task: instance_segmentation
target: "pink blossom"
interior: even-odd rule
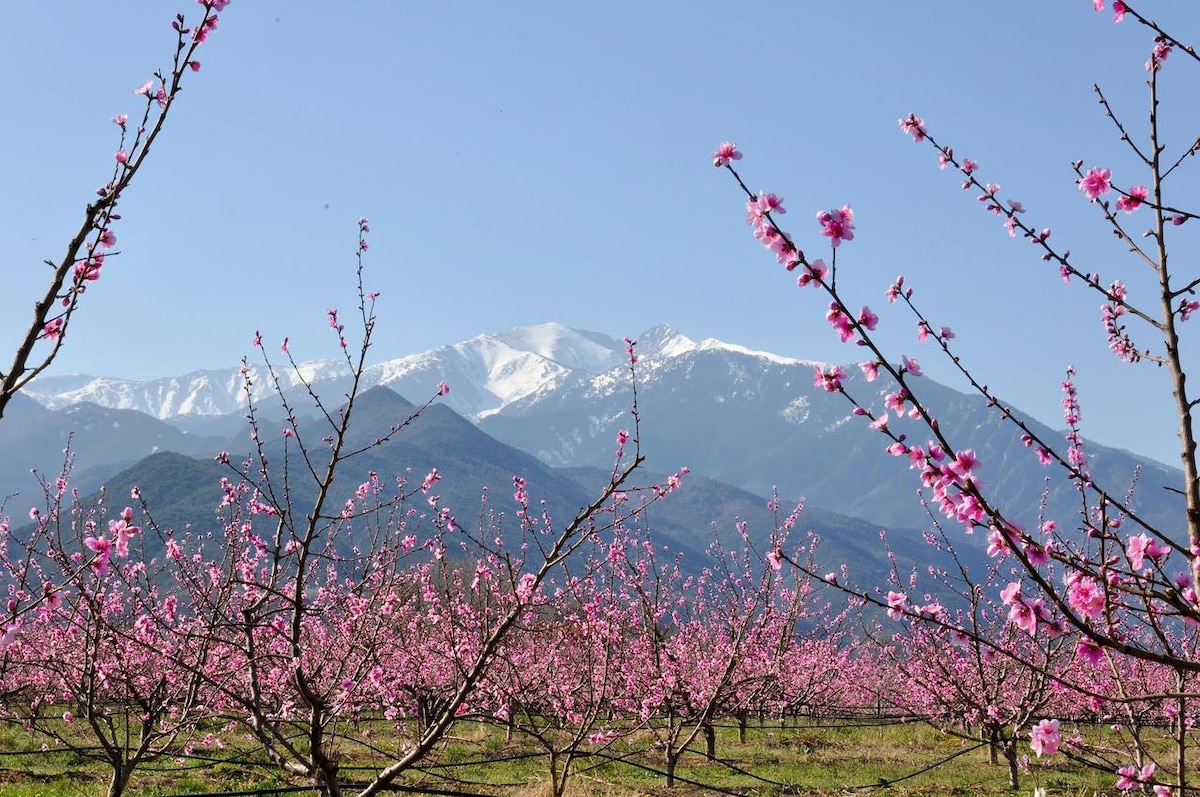
[[[1080,190],[1093,202],[1111,190],[1111,170],[1097,167],[1091,169],[1079,181]]]
[[[816,218],[822,226],[822,234],[830,239],[831,244],[834,248],[838,247],[843,240],[853,240],[854,236],[853,212],[850,205],[845,205],[840,209],[818,212]]]
[[[1061,735],[1059,729],[1059,721],[1042,719],[1033,729],[1030,734],[1030,747],[1039,758],[1043,755],[1052,756],[1057,752],[1061,743]]]
[[[776,549],[767,554],[766,558],[772,569],[773,570],[778,571],[782,568],[783,560],[782,552],[778,549]]]
[[[906,118],[899,120],[899,125],[902,132],[908,135],[912,135],[914,142],[918,143],[924,141],[927,135],[924,126],[923,120],[915,115],[914,113],[910,113]]]
[[[44,325],[40,337],[47,340],[57,340],[63,332],[64,322],[62,316],[53,319]]]
[[[126,164],[129,160],[129,156],[126,150],[122,149],[115,154],[115,159],[118,163],[122,164]]]
[[[438,395],[442,396],[447,395],[450,391],[450,387],[447,382],[441,381],[438,385]]]
[[[833,327],[842,342],[847,342],[853,338],[855,333],[852,320],[842,310],[838,303],[835,301],[830,303],[827,313],[827,319]]]
[[[1104,658],[1104,651],[1092,639],[1084,637],[1080,639],[1076,648],[1076,655],[1082,660],[1091,665],[1099,664]]]
[[[123,113],[122,114],[118,114],[112,117],[112,122],[118,126],[123,127],[125,126],[128,120],[128,115]]]
[[[204,22],[196,27],[193,32],[193,36],[194,40],[201,43],[206,41],[210,33],[218,28],[219,22],[219,17],[215,14],[206,18]]]
[[[599,746],[611,744],[617,737],[617,733],[611,730],[606,729],[595,732],[588,737],[589,744]]]
[[[1148,195],[1148,188],[1142,184],[1138,186],[1132,186],[1127,190],[1127,195],[1119,198],[1117,202],[1117,207],[1121,210],[1127,213],[1131,213],[1139,208],[1141,204],[1147,201]]]
[[[1160,67],[1162,62],[1166,60],[1172,49],[1170,45],[1160,37],[1156,42],[1151,55],[1145,65],[1146,71],[1151,72],[1155,71]]]
[[[714,167],[728,166],[732,160],[740,160],[743,154],[737,150],[736,144],[729,142],[722,142],[719,148],[712,155]]]
[[[1106,597],[1103,589],[1095,579],[1089,576],[1084,576],[1074,573],[1069,577],[1067,591],[1069,605],[1085,617],[1094,620],[1098,619],[1102,616],[1106,603]]]
[[[903,616],[905,605],[907,598],[906,594],[902,592],[890,591],[887,594],[887,603],[888,607],[887,614],[893,619],[898,619]]]
[[[1141,767],[1140,773],[1136,766],[1132,765],[1119,768],[1118,772],[1119,778],[1114,787],[1122,791],[1129,791],[1144,783],[1150,783],[1157,767],[1153,762]]]
[[[1128,9],[1123,0],[1114,0],[1113,6],[1114,18],[1114,23],[1120,23]],[[1104,10],[1104,0],[1093,0],[1093,4],[1094,10],[1098,12]]]
[[[1038,620],[1037,607],[1037,601],[1031,604],[1019,599],[1011,605],[1008,617],[1009,622],[1030,634],[1035,634]]]
[[[815,368],[814,379],[814,386],[822,388],[828,392],[838,392],[841,387],[841,381],[844,377],[844,373],[841,367],[835,365],[826,370],[819,366]]]
[[[885,395],[884,400],[884,404],[886,408],[893,411],[899,416],[903,414],[905,410],[905,403],[908,398],[908,393],[902,390]]]
[[[782,199],[771,193],[760,192],[756,198],[747,199],[747,207],[748,223],[757,223],[769,213],[786,214],[786,210],[783,206]]]
[[[902,356],[903,370],[911,375],[915,377],[919,377],[923,375],[922,370],[917,360],[915,359]]]
[[[131,537],[141,531],[140,527],[132,525],[133,513],[132,508],[126,506],[120,519],[109,521],[109,531],[113,535],[115,551],[118,557],[127,557],[129,552],[128,545]]]
[[[1147,557],[1156,562],[1170,553],[1170,548],[1143,533],[1139,535],[1130,537],[1127,544],[1127,552],[1130,562],[1131,568],[1136,571],[1142,570]]]
[[[98,574],[102,574],[106,572],[111,549],[113,544],[111,539],[103,537],[98,538],[89,536],[84,541],[84,545],[97,554],[92,565]]]
[[[814,287],[818,287],[828,273],[828,268],[822,259],[818,259],[809,264],[805,265],[803,270],[797,280],[798,287],[804,288],[811,283]]]
[[[876,380],[878,376],[879,363],[875,361],[866,361],[859,364],[859,366],[862,371],[867,382],[872,382]]]
[[[135,95],[142,95],[149,96],[150,93],[153,87],[153,80],[149,80],[131,92]]]
[[[537,580],[535,575],[531,573],[525,573],[520,578],[516,588],[516,594],[520,603],[527,603],[531,600],[534,591],[537,585]]]

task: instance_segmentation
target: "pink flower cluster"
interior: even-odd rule
[[[1156,564],[1170,553],[1170,547],[1150,537],[1144,533],[1129,538],[1126,548],[1126,552],[1130,562],[1131,570],[1140,571],[1145,567],[1147,557]]]
[[[88,535],[84,541],[84,545],[96,555],[92,562],[92,567],[97,574],[103,574],[107,571],[110,557],[114,551],[118,557],[123,558],[129,556],[129,542],[131,537],[141,531],[140,527],[132,525],[133,511],[131,507],[125,507],[119,519],[110,520],[108,524],[111,537],[96,536]]]
[[[911,112],[907,118],[899,120],[900,129],[906,134],[912,135],[914,142],[919,143],[925,140],[927,134],[924,125],[923,120]]]
[[[1119,23],[1123,20],[1124,16],[1128,9],[1123,0],[1114,0],[1113,5],[1114,19],[1114,23]],[[1105,6],[1104,0],[1093,0],[1093,6],[1095,11],[1099,12],[1104,10]]]
[[[1145,65],[1146,71],[1151,72],[1157,71],[1170,54],[1172,48],[1165,38],[1160,36],[1155,39],[1156,42],[1151,55]]]
[[[830,239],[831,246],[837,248],[843,240],[853,240],[854,236],[853,212],[850,205],[845,205],[840,209],[818,212],[816,217],[822,228],[822,234]]]
[[[1078,182],[1081,191],[1093,202],[1111,190],[1111,170],[1104,168],[1095,167],[1089,170]]]
[[[712,155],[714,167],[729,166],[732,160],[741,160],[742,154],[737,148],[736,144],[729,142],[723,142]]]
[[[844,376],[844,372],[841,366],[836,365],[828,368],[818,366],[815,368],[814,377],[814,386],[819,387],[828,392],[837,392],[841,389]]]
[[[1131,213],[1139,208],[1148,199],[1148,188],[1143,185],[1130,187],[1124,196],[1120,197],[1117,202],[1118,208],[1126,213]]]
[[[1041,757],[1042,755],[1051,756],[1057,753],[1061,744],[1061,734],[1059,728],[1059,721],[1042,719],[1030,732],[1030,746],[1037,756]]]

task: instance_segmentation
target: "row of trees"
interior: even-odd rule
[[[51,506],[10,577],[42,593],[0,655],[3,717],[28,729],[30,748],[73,749],[110,769],[109,795],[125,793],[142,765],[196,755],[211,761],[265,761],[329,794],[377,794],[405,772],[436,758],[441,742],[458,722],[492,722],[541,749],[553,793],[563,795],[579,761],[653,750],[671,786],[684,754],[717,756],[715,725],[732,721],[744,732],[754,718],[833,718],[883,712],[923,720],[948,734],[989,744],[1016,788],[1031,729],[1046,715],[1090,727],[1099,722],[1118,728],[1140,772],[1163,747],[1163,735],[1193,725],[1198,702],[1179,686],[1179,669],[1109,652],[1094,656],[1065,634],[1028,635],[1007,620],[1007,609],[985,597],[1000,577],[970,588],[971,602],[922,604],[906,619],[861,623],[829,585],[753,548],[712,545],[708,566],[691,576],[611,503],[591,514],[586,527],[557,533],[547,517],[533,516],[519,488],[513,501],[521,530],[514,541],[499,508],[471,532],[451,525],[423,485],[390,497],[379,479],[368,474],[352,503],[302,529],[318,542],[307,543],[249,479],[226,481],[219,531],[176,534],[132,522],[141,511],[106,512],[103,506]],[[1117,772],[1117,748],[1088,747],[1089,730],[1070,749]],[[6,561],[17,564],[11,537]]]

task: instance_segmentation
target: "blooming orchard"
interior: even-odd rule
[[[1109,166],[1073,164],[1079,189],[1125,248],[1155,273],[1155,284],[1136,296],[1123,280],[1105,281],[1051,241],[1051,230],[1027,223],[1024,203],[1002,196],[1000,184],[981,181],[981,166],[934,138],[924,120],[913,112],[899,121],[901,133],[936,150],[939,169],[958,171],[964,190],[975,190],[984,209],[1000,218],[1008,235],[1029,240],[1042,260],[1055,265],[1063,282],[1079,285],[1101,298],[1101,320],[1110,350],[1132,367],[1156,364],[1170,373],[1180,432],[1184,509],[1176,526],[1155,525],[1140,513],[1135,490],[1126,485],[1097,483],[1084,442],[1081,405],[1071,366],[1062,382],[1065,435],[1061,443],[1034,431],[958,357],[954,333],[931,320],[928,309],[918,303],[913,285],[901,275],[885,291],[889,303],[901,305],[917,324],[918,340],[936,349],[1040,463],[1079,494],[1077,518],[1019,518],[986,488],[979,474],[985,469],[968,442],[952,437],[926,402],[920,364],[907,354],[889,355],[876,331],[882,320],[837,285],[837,269],[854,234],[851,207],[816,213],[821,235],[828,239],[831,262],[806,257],[795,236],[781,227],[782,203],[771,194],[751,191],[733,165],[743,154],[727,141],[713,155],[714,165],[729,170],[746,196],[747,218],[755,237],[790,271],[799,271],[798,286],[826,295],[826,319],[842,343],[854,343],[866,357],[859,365],[865,382],[886,381],[881,402],[839,366],[817,366],[813,383],[848,400],[852,411],[887,439],[881,448],[916,471],[929,504],[944,519],[986,536],[988,554],[1011,575],[993,588],[1011,628],[1031,639],[1071,639],[1083,669],[1074,674],[1047,661],[1037,664],[1019,650],[1010,632],[1000,634],[910,600],[905,589],[842,586],[900,621],[938,625],[1025,666],[1037,666],[1063,688],[1072,687],[1105,705],[1135,706],[1153,690],[1147,683],[1118,682],[1116,695],[1094,690],[1088,668],[1121,668],[1135,661],[1175,674],[1172,696],[1173,773],[1145,760],[1151,755],[1131,718],[1129,752],[1137,764],[1117,766],[1078,737],[1063,739],[1059,719],[1041,718],[1027,731],[1030,748],[1039,756],[1052,757],[1066,745],[1074,755],[1120,775],[1116,786],[1124,791],[1143,783],[1163,795],[1188,788],[1186,760],[1195,708],[1187,684],[1200,667],[1194,654],[1200,607],[1195,585],[1200,573],[1200,484],[1192,410],[1181,349],[1182,327],[1199,307],[1192,297],[1200,278],[1167,264],[1172,230],[1197,216],[1170,203],[1169,192],[1185,163],[1200,147],[1191,143],[1171,161],[1159,122],[1162,75],[1169,56],[1178,50],[1200,64],[1197,53],[1127,3],[1113,3],[1115,22],[1132,19],[1154,35],[1145,69],[1151,101],[1147,144],[1137,144],[1098,86],[1099,101],[1144,177],[1121,191]],[[1148,214],[1150,227],[1140,239],[1130,234],[1119,214]]]

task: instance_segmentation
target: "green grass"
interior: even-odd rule
[[[680,761],[676,776],[713,787],[760,795],[795,793],[815,795],[845,794],[857,786],[874,795],[1009,795],[1005,764],[990,765],[986,748],[964,751],[972,745],[920,724],[850,725],[768,723],[761,727],[751,724],[743,745],[733,727],[718,728],[717,761],[708,761],[700,751],[689,750]],[[535,743],[517,733],[506,743],[501,728],[463,722],[420,771],[407,774],[404,784],[525,797],[548,793],[547,759]],[[652,794],[692,795],[713,792],[683,782],[670,792],[664,787],[662,752],[653,748],[651,733],[640,729],[615,745],[609,753],[628,758],[621,762],[590,758],[578,761],[569,793],[583,797],[610,797]],[[104,766],[63,750],[23,756],[0,755],[0,796],[17,797],[105,794],[108,776]],[[136,773],[128,794],[139,797],[296,785],[268,767],[232,763],[179,767],[169,759],[150,763]],[[1114,777],[1055,757],[1053,766],[1036,765],[1033,773],[1023,773],[1020,794],[1031,794],[1035,786],[1048,787],[1050,795],[1088,795],[1110,790]],[[40,738],[12,726],[0,728],[0,753],[40,748]],[[359,767],[373,767],[387,762],[348,758],[342,762],[342,778],[349,782],[366,775]],[[387,737],[380,722],[374,742],[384,748],[394,747],[395,735]],[[233,739],[221,755],[237,755]]]

